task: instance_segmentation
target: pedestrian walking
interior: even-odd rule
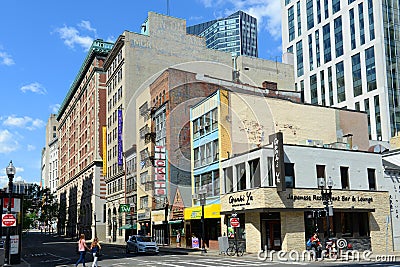
[[[76,263],[75,266],[77,267],[79,263],[82,263],[83,265],[83,267],[85,267],[85,261],[86,249],[89,250],[88,246],[86,245],[85,236],[84,234],[81,234],[78,243],[78,249],[80,256],[80,257]]]
[[[96,237],[91,244],[91,247],[90,247],[92,255],[93,255],[93,260],[92,267],[96,267],[98,266],[97,264],[98,258],[100,254],[101,247],[98,241],[98,238]]]

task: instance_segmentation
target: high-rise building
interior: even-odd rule
[[[346,1],[334,0],[282,0],[282,50],[293,54],[293,58],[295,65],[295,78],[297,90],[304,91],[305,102],[322,105],[365,111],[368,115],[369,140],[379,140],[388,141],[391,137],[396,136],[400,128],[400,91],[398,90],[400,74],[400,58],[395,54],[400,46],[400,39],[396,33],[395,24],[400,18],[399,1],[350,0]]]
[[[61,233],[71,237],[84,232],[89,240],[97,235],[100,240],[105,240],[105,217],[104,210],[106,191],[103,173],[103,166],[106,153],[103,149],[105,145],[106,109],[106,76],[103,66],[104,61],[109,52],[113,47],[112,43],[98,39],[93,42],[83,63],[60,108],[57,117],[59,124],[59,185],[57,189],[57,194],[61,209],[58,222]],[[96,217],[100,220],[95,221]]]
[[[242,11],[238,11],[225,18],[218,19],[210,21],[187,27],[187,33],[205,37],[206,41],[206,46],[209,48],[227,52],[230,52],[235,55],[242,55],[258,57],[257,34],[257,19]]]
[[[51,193],[55,193],[58,183],[58,133],[57,135],[58,122],[56,118],[58,116],[55,114],[51,114],[48,120],[46,127],[46,145],[43,149],[42,153],[42,184],[44,188],[50,188]]]

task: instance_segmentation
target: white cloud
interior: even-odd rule
[[[24,172],[24,168],[20,167],[16,167],[16,173]]]
[[[26,116],[22,117],[17,117],[14,115],[10,115],[12,116],[9,116],[4,120],[3,125],[8,126],[22,128],[24,128],[31,131],[36,129],[41,128],[45,125],[45,122],[39,119],[34,119],[30,117]]]
[[[46,89],[39,83],[35,82],[30,84],[22,86],[20,90],[25,93],[25,92],[30,91],[34,93],[41,94],[45,94],[47,93]]]
[[[3,154],[9,153],[13,151],[17,150],[17,149],[19,145],[12,134],[7,130],[0,130],[0,153],[5,153]]]
[[[91,23],[88,21],[86,21],[82,20],[81,23],[78,24],[79,27],[85,30],[90,31],[95,33],[96,36],[97,34],[97,30],[91,27]]]
[[[57,114],[59,111],[61,105],[59,104],[52,104],[54,105],[50,105],[50,109],[53,114]]]
[[[81,21],[77,26],[84,31],[88,31],[90,33],[94,33],[95,36],[93,37],[88,34],[81,33],[77,28],[64,25],[65,26],[61,28],[57,28],[55,31],[59,34],[60,37],[68,47],[73,48],[77,45],[82,46],[80,47],[84,48],[86,52],[90,47],[91,46],[93,41],[96,36],[96,29],[92,28],[90,22],[88,21]]]
[[[8,66],[14,65],[15,63],[11,56],[7,53],[3,51],[0,51],[0,64]]]
[[[215,1],[209,0],[200,0],[205,7],[214,7],[220,9],[229,6],[233,7],[226,8],[224,12],[225,15],[229,15],[239,10],[241,10],[257,18],[259,32],[265,30],[275,39],[281,38],[281,1],[275,0],[219,0]]]
[[[33,145],[27,145],[27,149],[28,151],[32,151],[36,149],[37,148]]]

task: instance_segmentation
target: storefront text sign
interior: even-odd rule
[[[283,140],[283,134],[280,132],[278,132],[274,134],[269,136],[269,140],[273,145],[274,156],[273,161],[274,159],[274,174],[276,187],[278,192],[286,191],[285,177],[284,162]]]
[[[251,192],[246,192],[241,195],[237,196],[229,196],[229,205],[230,203],[232,207],[244,206],[251,205],[253,201],[253,197]]]
[[[373,197],[350,196],[345,196],[344,195],[340,196],[332,196],[332,201],[337,202],[364,202],[369,203],[373,202]],[[287,198],[288,200],[299,201],[322,201],[322,197],[323,196],[314,194],[315,195],[298,195],[288,194]]]

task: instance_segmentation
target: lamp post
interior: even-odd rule
[[[202,254],[206,253],[205,246],[205,230],[204,211],[204,207],[206,203],[206,197],[207,191],[206,187],[202,187],[199,191],[199,195],[200,203],[202,207],[201,220],[201,226],[202,224],[201,230],[202,228],[201,235],[201,254]]]
[[[96,211],[94,211],[94,224],[95,230],[94,228],[95,232],[95,238],[97,238],[97,224]]]
[[[326,182],[324,177],[320,177],[316,179],[318,179],[318,185],[321,190],[321,194],[323,203],[325,206],[326,213],[327,231],[327,238],[330,238],[330,219],[329,221],[330,213],[330,208],[332,197],[332,192],[331,190],[333,186],[333,181],[330,175]]]
[[[11,214],[11,203],[12,199],[13,183],[13,179],[16,172],[16,170],[12,163],[12,161],[10,161],[9,165],[6,169],[6,173],[8,177],[9,181],[8,188],[9,194],[9,198],[7,208],[7,214]],[[6,266],[11,264],[10,253],[10,227],[7,227],[6,243],[5,252],[4,265]]]

